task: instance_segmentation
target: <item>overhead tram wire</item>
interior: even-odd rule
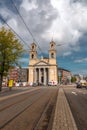
[[[0,17],[1,21],[5,23],[14,33],[18,36],[21,41],[23,41],[23,44],[26,45],[29,47],[25,41],[21,38],[19,34],[17,34],[15,30],[8,24],[4,18],[0,15]],[[26,44],[24,44],[24,43],[25,43]]]
[[[16,8],[16,4],[12,1],[14,0],[11,0],[13,4],[16,9],[16,10],[18,13],[18,14],[23,22],[30,35],[32,36],[33,40],[33,42],[34,40],[36,44],[37,42],[38,47],[41,52],[42,56],[43,54],[42,48],[41,50],[39,43],[38,45],[38,43],[35,39],[32,33],[29,28],[26,24],[24,20],[17,7]]]
[[[30,30],[26,24],[24,20],[17,7],[16,8],[16,4],[12,1],[14,0],[11,0],[13,5],[14,5],[15,8],[18,13],[18,14],[22,20],[24,24],[29,32],[29,35],[30,33],[33,39],[34,40],[35,40],[33,36],[33,35]]]
[[[33,40],[34,42],[35,40],[35,42],[38,46],[39,50],[40,50],[42,55],[43,55],[43,53],[42,49],[41,49],[39,44],[38,43],[35,39],[31,31],[30,30],[30,29],[27,25],[24,20],[17,7],[13,0],[11,0],[15,8],[18,13],[18,14],[23,22],[30,35],[32,36]]]

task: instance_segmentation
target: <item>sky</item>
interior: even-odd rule
[[[29,61],[29,47],[31,43],[35,41],[37,45],[38,45],[40,49],[38,49],[39,56],[44,55],[44,56],[48,56],[49,45],[52,40],[59,46],[56,47],[57,51],[57,62],[59,67],[69,70],[74,74],[78,74],[87,75],[87,0],[0,0],[0,27],[4,25],[4,26],[8,27],[7,26],[3,21],[2,23],[1,17],[4,17],[3,18],[10,27],[13,30],[23,39],[22,43],[27,51],[23,58],[21,59],[23,66],[28,67]],[[24,23],[25,22],[27,26],[27,29]],[[20,15],[23,19],[22,21],[20,17]]]

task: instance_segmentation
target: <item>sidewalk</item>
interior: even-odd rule
[[[54,119],[53,124],[53,126],[52,130],[78,130],[73,117],[71,111],[69,107],[69,105],[66,99],[64,92],[62,88],[59,88],[59,91],[57,99],[56,107]]]

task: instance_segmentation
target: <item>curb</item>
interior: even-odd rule
[[[55,113],[54,117],[52,130],[78,130],[74,119],[72,114],[68,103],[64,93],[63,88],[59,88],[59,93],[58,94],[56,106]]]

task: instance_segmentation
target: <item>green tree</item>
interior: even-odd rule
[[[77,77],[73,76],[72,75],[71,80],[72,83],[76,82],[76,78]]]
[[[18,59],[21,57],[22,57],[24,51],[23,46],[16,36],[10,29],[5,29],[7,28],[4,27],[0,28],[0,91],[2,90],[2,86],[3,76],[6,75],[10,67],[16,65],[14,64],[18,63]]]

